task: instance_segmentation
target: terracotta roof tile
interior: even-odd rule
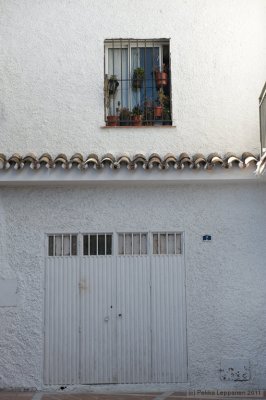
[[[215,166],[223,166],[223,158],[217,153],[212,153],[207,157],[208,167],[210,169]]]
[[[199,154],[195,154],[193,157],[194,168],[198,168],[198,169],[202,167],[205,169],[205,168],[207,164],[207,159],[203,156],[205,155]]]
[[[163,162],[164,162],[165,168],[166,169],[167,169],[171,166],[172,166],[176,169],[180,168],[179,161],[178,163],[177,159],[174,154],[169,153],[169,154],[166,155]]]
[[[256,165],[258,161],[258,157],[257,159],[252,153],[248,152],[244,152],[242,155],[242,159],[244,163],[245,166],[250,166],[248,165],[252,164]]]
[[[138,154],[134,156],[133,155],[132,165],[132,169],[136,169],[138,166],[138,164],[142,165],[143,168],[146,169],[148,164],[148,160],[146,158],[143,154]]]
[[[104,155],[101,160],[100,165],[102,168],[106,166],[106,165],[110,167],[110,168],[114,168],[114,167],[116,160],[115,156],[113,154],[109,153],[108,153]]]
[[[44,164],[47,168],[54,168],[55,166],[54,161],[49,153],[45,153],[41,155],[39,159],[40,165]]]
[[[9,157],[0,152],[0,170],[4,170],[12,168],[16,170],[24,168],[28,166],[32,169],[37,170],[45,166],[48,169],[61,167],[65,169],[78,168],[81,170],[92,168],[97,169],[104,168],[119,169],[124,167],[130,170],[136,169],[140,167],[144,169],[156,169],[167,170],[173,168],[177,170],[190,168],[199,169],[213,169],[214,167],[225,168],[230,168],[234,166],[240,168],[251,166],[255,169],[260,157],[249,152],[244,152],[241,157],[233,153],[228,153],[223,157],[217,153],[212,153],[207,156],[198,153],[191,156],[187,153],[182,153],[178,156],[171,153],[167,154],[163,157],[156,153],[146,156],[143,154],[137,154],[131,157],[127,154],[123,154],[118,156],[108,153],[101,157],[94,153],[89,154],[86,159],[81,153],[75,153],[69,159],[66,154],[60,153],[56,157],[52,157],[49,153],[44,153],[39,157],[32,153],[27,154],[23,156],[17,153],[14,154]]]
[[[161,158],[158,154],[154,153],[152,154],[151,155],[148,160],[148,168],[151,169],[155,166],[156,166],[160,169],[162,169],[162,165],[163,163]]]
[[[120,168],[122,164],[123,165],[127,165],[125,166],[129,169],[131,169],[131,165],[132,163],[130,157],[128,155],[124,154],[125,155],[118,156],[116,163],[116,168]]]
[[[191,168],[193,168],[193,159],[186,153],[181,153],[179,157],[179,164],[181,169],[183,169],[187,166]]]
[[[94,169],[99,168],[100,168],[100,162],[98,157],[97,154],[92,153],[90,154],[89,154],[87,158],[84,162],[80,162],[79,167],[81,169],[87,168],[91,165]]]
[[[224,164],[225,168],[231,168],[235,163],[239,168],[243,168],[244,166],[244,164],[241,158],[232,153],[227,153],[224,158]]]

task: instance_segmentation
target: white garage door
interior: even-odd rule
[[[44,383],[50,384],[143,383],[185,382],[187,378],[187,370],[184,259],[180,233],[149,233],[94,234],[78,235],[49,235],[48,256],[46,261],[45,332],[45,356]]]

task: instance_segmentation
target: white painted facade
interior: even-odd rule
[[[149,153],[157,152],[163,155],[169,152],[179,153],[183,151],[204,153],[230,151],[240,153],[244,151],[259,152],[260,146],[259,137],[258,98],[265,80],[266,61],[265,36],[265,25],[266,13],[264,0],[171,0],[165,3],[158,0],[142,2],[138,0],[114,2],[110,8],[110,1],[49,1],[37,2],[33,0],[13,1],[1,0],[0,32],[3,44],[1,67],[1,150],[9,154],[16,152],[24,153],[32,152],[39,155],[47,151],[55,155],[62,152],[70,156],[73,152],[120,153]],[[170,37],[173,115],[175,128],[154,129],[100,129],[104,124],[103,82],[104,70],[104,40],[108,38],[153,38]]]
[[[17,307],[1,308],[1,387],[42,387],[43,355],[43,294],[45,258],[45,232],[79,232],[112,230],[121,232],[126,225],[128,230],[165,230],[165,225],[170,230],[179,230],[185,234],[185,247],[188,360],[188,384],[197,387],[264,387],[266,370],[264,339],[266,322],[265,313],[265,260],[264,231],[265,218],[262,212],[265,198],[265,185],[258,183],[242,183],[202,184],[173,184],[162,187],[157,185],[134,185],[54,188],[45,187],[11,188],[2,190],[2,208],[5,212],[8,246],[8,258],[14,275],[18,281],[19,303]],[[221,382],[220,377],[220,362],[222,358],[249,359],[251,366],[251,379],[247,382]],[[212,243],[202,243],[202,237],[206,232],[212,235]]]
[[[1,152],[9,156],[16,152],[24,155],[30,151],[38,155],[48,151],[53,157],[62,152],[69,157],[76,152],[86,155],[92,152],[102,155],[106,153],[133,155],[139,153],[179,154],[184,151],[190,154],[233,151],[240,156],[245,150],[258,154],[260,150],[258,109],[258,96],[265,80],[266,60],[265,36],[266,4],[264,0],[173,0],[163,3],[157,0],[142,2],[138,0],[108,2],[61,1],[1,0],[0,5],[0,35],[4,44],[0,62],[1,89],[0,106],[0,124]],[[181,232],[184,239],[184,288],[187,379],[175,383],[175,388],[262,388],[266,386],[265,307],[265,180],[254,177],[254,168],[202,171],[127,171],[124,167],[119,170],[86,171],[58,169],[33,171],[26,167],[21,171],[0,169],[0,251],[0,287],[9,288],[8,296],[0,292],[0,388],[52,388],[52,379],[48,386],[44,384],[45,348],[45,269],[47,254],[47,234],[103,232]],[[172,85],[173,127],[104,128],[103,80],[104,76],[104,39],[113,38],[170,38]],[[247,381],[227,380],[227,369],[231,366],[248,369]],[[212,235],[212,241],[204,243],[201,237],[206,234]],[[83,381],[71,382],[76,387],[87,380],[86,375]]]

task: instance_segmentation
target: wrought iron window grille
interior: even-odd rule
[[[104,41],[105,47],[105,72],[104,85],[105,107],[105,121],[107,126],[127,126],[172,125],[171,82],[170,53],[170,39],[109,39]]]

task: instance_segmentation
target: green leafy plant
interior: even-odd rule
[[[142,110],[140,106],[138,105],[136,105],[132,110],[132,114],[135,115],[142,115]]]
[[[161,87],[158,92],[158,102],[161,106],[165,108],[166,107],[168,106],[169,100],[169,96],[165,95],[163,90]]]
[[[132,84],[133,88],[140,88],[142,87],[145,74],[145,72],[143,68],[139,67],[137,68],[135,68],[133,72],[133,79]]]
[[[144,103],[143,111],[143,115],[144,125],[153,125],[154,115],[154,102],[149,98],[147,98]]]
[[[131,113],[128,108],[122,108],[120,111],[119,118],[120,116],[120,125],[125,126],[130,125],[131,117]]]
[[[109,95],[115,95],[116,92],[119,85],[119,83],[116,75],[111,75],[109,79],[108,77],[108,85]]]

